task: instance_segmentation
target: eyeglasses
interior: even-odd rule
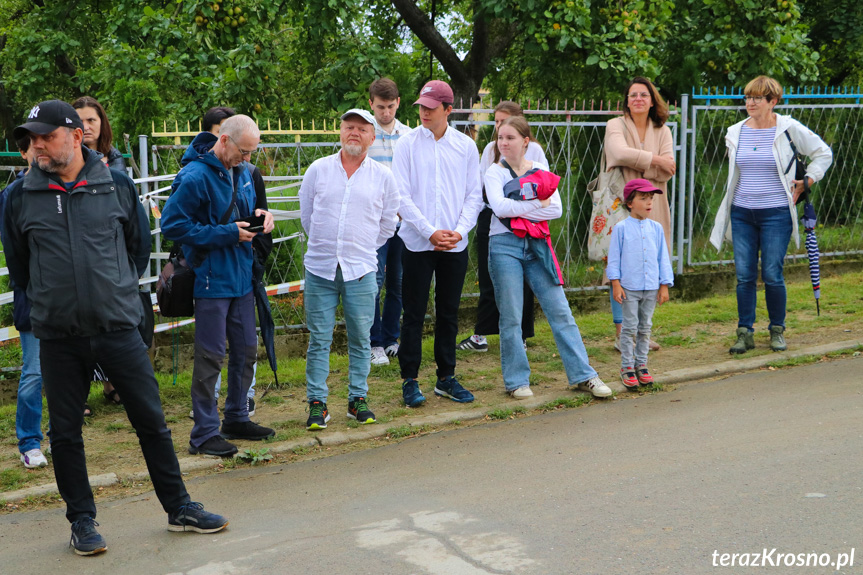
[[[251,150],[246,150],[242,149],[232,137],[228,135],[227,137],[228,137],[237,148],[239,152],[240,152],[242,156],[249,156],[256,151],[257,151],[257,146],[255,149]]]
[[[746,102],[750,102],[759,103],[767,99],[763,96],[744,96],[744,101]]]
[[[645,100],[650,99],[651,95],[650,94],[646,92],[641,92],[643,93],[632,93],[628,94],[628,99],[630,100],[641,99]]]

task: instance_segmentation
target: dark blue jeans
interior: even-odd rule
[[[756,316],[756,283],[758,275],[759,251],[761,259],[761,275],[765,288],[765,297],[769,320],[769,326],[784,326],[786,310],[786,289],[783,272],[785,259],[793,227],[788,207],[760,209],[750,209],[731,206],[731,218],[733,246],[737,280],[738,327],[745,327],[752,331]]]
[[[137,328],[91,336],[41,340],[40,353],[43,385],[48,405],[53,463],[58,489],[67,506],[66,516],[71,523],[86,516],[96,518],[96,509],[88,478],[82,433],[84,404],[88,396],[95,363],[99,364],[122,398],[127,416],[136,432],[156,494],[165,511],[170,512],[189,501],[162,408],[158,387],[145,345]]]
[[[377,285],[377,297],[374,312],[373,324],[371,330],[371,347],[385,347],[397,343],[400,335],[400,325],[402,309],[402,253],[405,246],[399,235],[395,235],[377,250],[378,266],[376,277]],[[380,303],[381,288],[385,285],[386,289],[383,306]]]

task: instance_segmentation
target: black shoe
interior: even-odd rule
[[[366,424],[377,423],[373,412],[369,408],[367,401],[364,397],[359,397],[349,402],[347,416],[352,419],[356,420],[362,424]]]
[[[201,503],[194,502],[190,502],[179,507],[173,512],[169,514],[169,519],[168,530],[175,532],[194,531],[200,533],[212,533],[220,531],[229,525],[227,519],[219,515],[205,511]]]
[[[228,442],[220,436],[214,436],[204,442],[201,446],[196,447],[190,443],[188,450],[191,455],[200,454],[213,455],[223,457],[227,457],[236,454],[238,450],[236,446]]]
[[[233,422],[231,423],[223,422],[221,428],[221,436],[227,439],[240,439],[257,441],[269,438],[275,436],[275,432],[272,428],[267,428],[250,421],[243,422]]]
[[[307,430],[315,430],[326,429],[330,417],[326,404],[320,401],[311,401],[309,404],[309,417],[307,421]]]
[[[104,552],[108,549],[104,538],[96,531],[95,526],[99,525],[93,518],[85,517],[72,523],[71,528],[72,533],[70,543],[74,548],[75,553],[83,556],[92,555]]]
[[[252,398],[248,398],[248,413],[249,417],[251,417],[255,415],[255,405],[256,407],[255,400]]]
[[[466,403],[474,401],[474,397],[472,393],[463,387],[454,376],[449,376],[444,379],[438,381],[434,390],[436,395],[452,399],[454,401],[462,403]]]

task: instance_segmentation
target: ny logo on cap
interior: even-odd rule
[[[433,91],[434,88],[430,86],[427,86],[421,90],[421,94],[425,94],[429,92]]]
[[[32,119],[38,117],[38,115],[40,111],[40,107],[37,105],[32,108],[29,114],[28,119]]]
[[[65,118],[66,123],[68,124],[72,124],[73,122],[70,118],[66,117],[68,118]]]

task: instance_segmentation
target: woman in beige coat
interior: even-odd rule
[[[607,121],[604,145],[607,169],[622,168],[625,181],[640,178],[646,179],[664,194],[655,194],[652,211],[649,218],[661,224],[665,233],[666,243],[671,250],[671,218],[667,192],[667,182],[674,176],[676,169],[671,131],[665,124],[668,117],[668,106],[649,79],[642,77],[634,77],[627,87],[624,100],[624,116]],[[610,297],[616,332],[615,348],[619,349],[619,338],[622,325],[622,307]],[[661,347],[651,340],[650,349],[655,351]],[[604,274],[603,283],[609,282]]]

